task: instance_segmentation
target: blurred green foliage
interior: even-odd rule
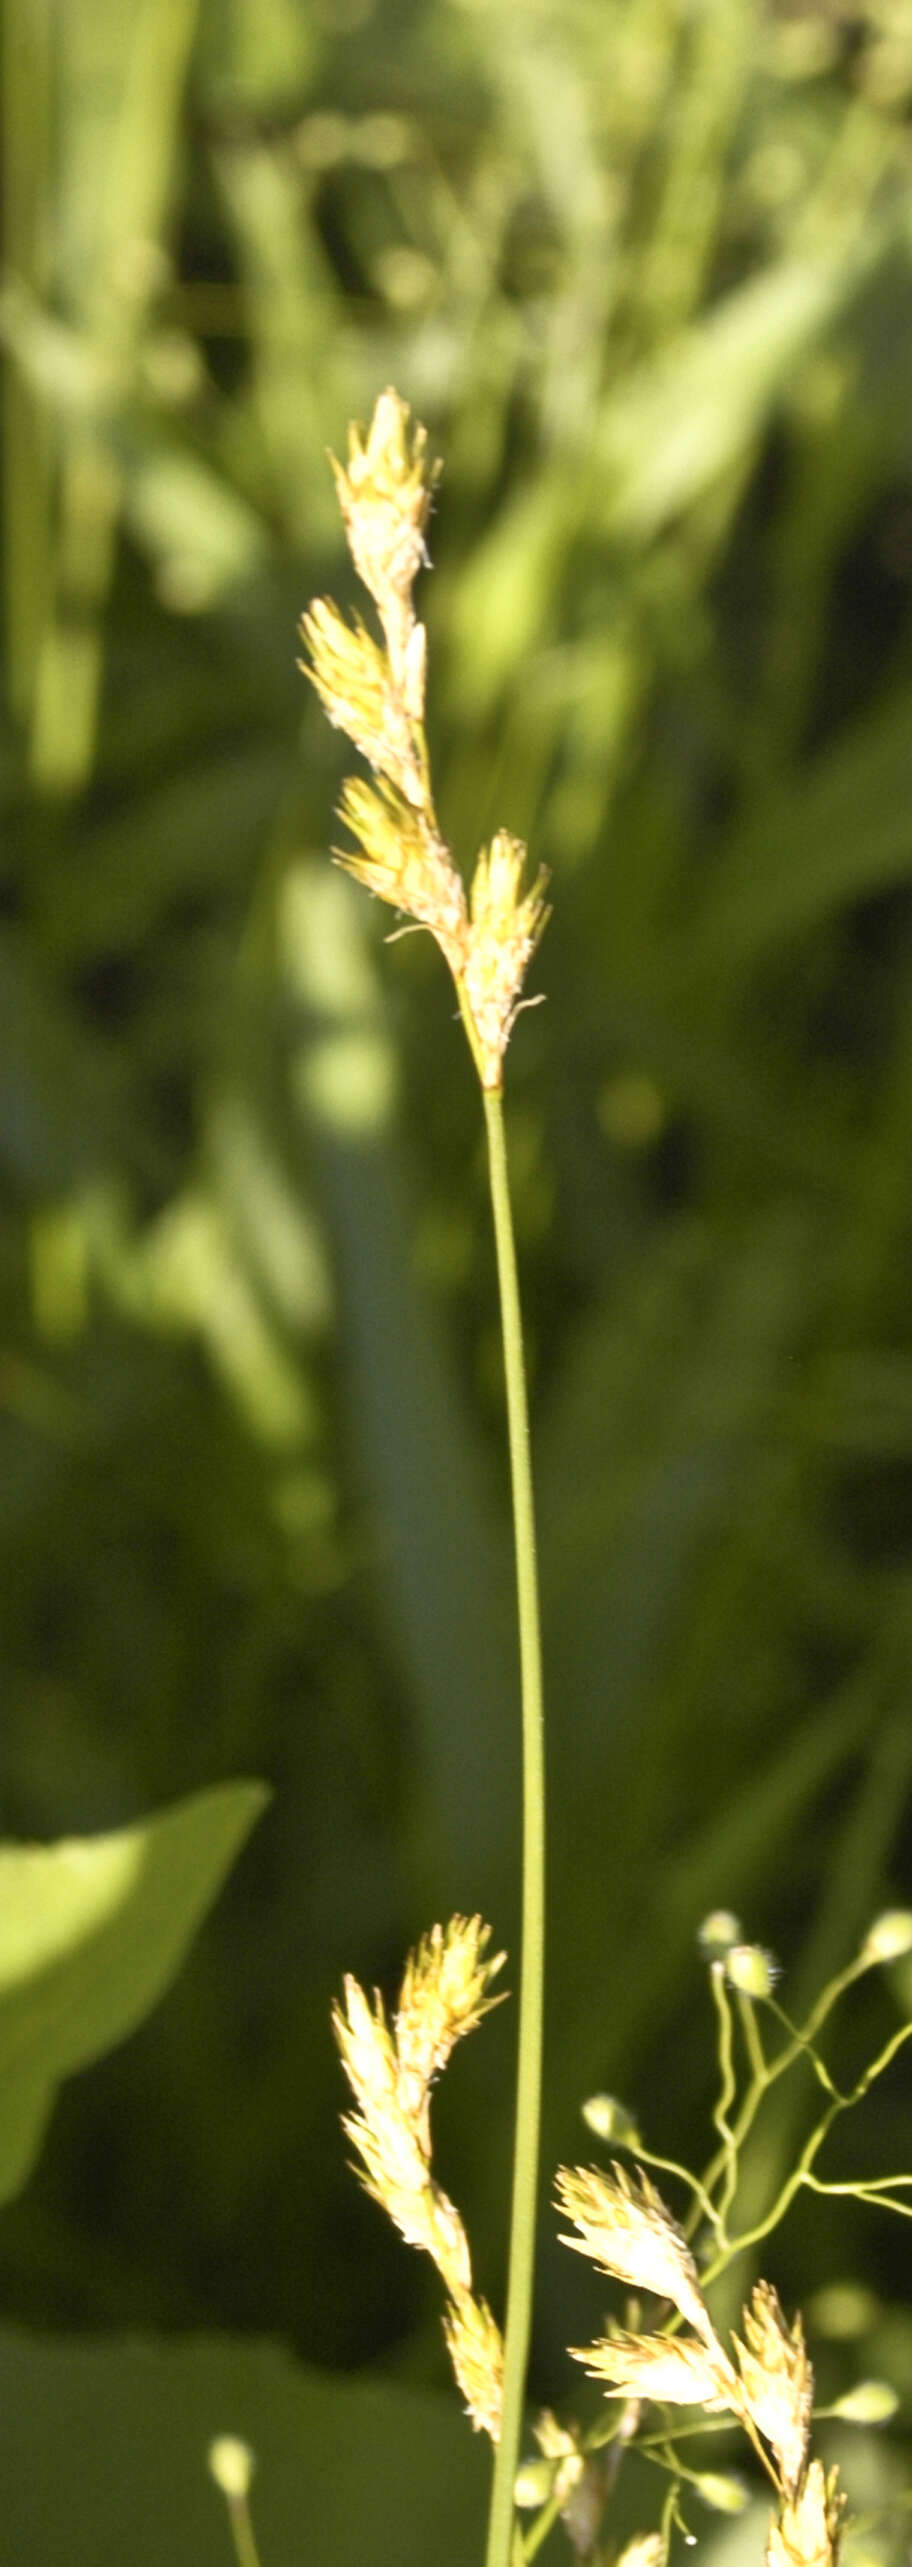
[[[262,1786],[236,1783],[204,1792],[138,1826],[50,1845],[0,1847],[0,2201],[4,2206],[23,2188],[38,2156],[61,2081],[126,2038],[166,1991],[200,1923],[267,1798]]]
[[[905,0],[315,0],[3,0],[5,730],[0,1006],[2,1832],[29,1837],[111,1825],[238,1770],[266,1776],[277,1798],[181,1987],[141,2039],[67,2092],[33,2186],[0,2225],[0,2298],[7,2316],[58,2323],[217,2323],[279,2329],[311,2360],[441,2374],[432,2294],[344,2170],[327,2005],[344,1967],[385,1980],[432,1917],[480,1905],[516,1950],[517,1704],[496,1324],[477,1096],[430,940],[380,950],[383,922],[327,864],[340,753],[295,670],[295,620],[309,595],[347,580],[326,453],[393,380],[446,457],[427,582],[432,747],[444,821],[464,859],[501,822],[553,868],[554,916],[535,976],[549,1003],[521,1021],[510,1053],[508,1110],[530,1331],[551,1719],[551,1985],[544,2162],[579,2152],[578,2102],[599,2083],[626,2094],[655,2145],[698,2154],[713,2057],[693,1933],[720,1902],[791,1960],[798,2006],[910,1876],[912,1357],[908,1303],[912,1089],[912,26]],[[513,2029],[503,2009],[440,2098],[441,2153],[469,2222],[479,2283],[496,2303],[502,2279]],[[894,2297],[901,2258],[888,2225],[816,2206],[786,2230],[776,2277],[785,2301],[846,2276]],[[561,2393],[579,2279],[544,2249],[538,2385]],[[908,2157],[908,2106],[897,2074],[868,2143],[880,2167]]]

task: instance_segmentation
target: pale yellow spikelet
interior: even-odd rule
[[[597,2268],[635,2287],[669,2299],[716,2355],[722,2354],[700,2290],[696,2265],[685,2239],[646,2174],[640,2168],[632,2174],[616,2163],[609,2172],[593,2168],[558,2169],[557,2205],[572,2219],[580,2234],[561,2241],[587,2255]]]
[[[471,2290],[471,2260],[464,2226],[458,2211],[432,2175],[429,2106],[430,2081],[447,2059],[456,2041],[477,2024],[492,2002],[486,1988],[503,1956],[485,1957],[491,1931],[478,1919],[455,1917],[445,1929],[437,1925],[408,1958],[393,2026],[388,2023],[382,1997],[375,1991],[373,2007],[353,1976],[344,1981],[344,2005],[333,2006],[333,2030],[358,2109],[342,2122],[360,2160],[359,2173],[366,2190],[383,2207],[406,2241],[430,2254],[455,2302]]]
[[[358,1981],[348,1973],[344,1980],[344,2006],[333,2004],[332,2025],[345,2070],[362,2113],[368,2118],[397,2098],[397,2065],[394,2041],[387,2023],[382,1998],[376,1992],[373,2010]]]
[[[463,2221],[457,2209],[437,2183],[432,2186],[434,2198],[434,2244],[431,2249],[434,2260],[448,2291],[455,2295],[471,2289],[472,2271],[468,2241]]]
[[[844,2500],[838,2489],[836,2469],[826,2474],[820,2461],[816,2458],[810,2464],[798,2492],[784,2500],[778,2516],[771,2522],[765,2554],[765,2567],[835,2567],[838,2553],[839,2524]]]
[[[546,2409],[541,2411],[533,2427],[535,2438],[541,2452],[546,2459],[555,2464],[555,2472],[550,2490],[564,2502],[584,2474],[586,2462],[577,2434],[573,2429],[562,2426],[551,2410]]]
[[[469,2289],[452,2294],[443,2319],[444,2333],[453,2369],[474,2429],[485,2431],[495,2444],[499,2439],[503,2396],[503,2344],[500,2331],[484,2299],[474,2299]]]
[[[425,814],[410,806],[390,786],[372,785],[362,778],[347,778],[342,787],[338,815],[359,843],[361,853],[335,849],[335,860],[373,892],[434,935],[456,977],[464,960],[467,930],[464,887],[445,846]]]
[[[367,435],[355,424],[350,429],[347,468],[331,458],[350,549],[357,572],[374,599],[384,627],[394,674],[399,684],[415,683],[414,667],[409,677],[406,666],[414,625],[410,594],[417,574],[426,561],[425,530],[437,468],[428,466],[426,430],[419,424],[411,425],[409,408],[390,387],[378,399]]]
[[[393,387],[379,396],[369,429],[350,427],[348,464],[331,459],[352,559],[380,614],[383,648],[325,598],[313,601],[301,623],[307,657],[302,662],[332,722],[345,732],[373,768],[377,788],[351,780],[342,788],[341,815],[358,843],[356,851],[336,851],[337,862],[412,922],[435,935],[456,983],[463,1020],[483,1087],[499,1093],[507,1044],[519,1007],[525,974],[546,921],[545,874],[524,890],[525,848],[504,830],[478,855],[468,915],[464,885],[436,821],[424,728],[426,636],[413,611],[412,592],[417,572],[426,563],[425,530],[437,468],[428,464],[426,433]]]
[[[662,2534],[654,2531],[650,2533],[636,2535],[621,2549],[615,2567],[661,2567],[666,2555],[667,2544]]]
[[[792,2494],[802,2476],[806,2461],[813,2395],[813,2375],[806,2352],[800,2315],[789,2330],[774,2289],[766,2281],[757,2282],[743,2319],[745,2340],[734,2339],[745,2405],[755,2427],[772,2448],[786,2492]]]
[[[428,2147],[423,2133],[403,2110],[398,2094],[398,2066],[394,2045],[379,1994],[372,2010],[357,1980],[345,1978],[345,2008],[333,2007],[333,2029],[359,2110],[345,2117],[342,2124],[361,2161],[359,2171],[366,2190],[380,2203],[408,2242],[435,2253],[436,2215]]]
[[[473,2030],[498,1999],[487,1994],[493,1978],[503,1965],[505,1954],[486,1955],[492,1931],[477,1915],[470,1919],[456,1915],[445,1929],[436,1924],[408,1958],[394,2023],[400,2097],[420,2116],[432,2079],[443,2069],[457,2041]]]
[[[732,2405],[738,2393],[733,2369],[719,2347],[715,2355],[704,2343],[693,2337],[641,2336],[620,2331],[585,2348],[570,2348],[575,2359],[584,2364],[590,2377],[600,2380],[608,2394],[663,2403],[698,2405],[711,2412]]]
[[[411,802],[420,798],[421,790],[410,723],[400,695],[392,683],[385,655],[358,620],[350,625],[330,599],[314,599],[302,617],[299,628],[307,655],[299,664],[316,689],[331,724],[343,731],[376,772],[386,775]]]
[[[477,1039],[483,1086],[497,1091],[501,1085],[503,1059],[520,1000],[524,976],[547,920],[544,873],[525,894],[521,889],[526,850],[522,842],[501,830],[478,858],[471,891],[471,920],[464,974],[465,991]]]
[[[418,2133],[397,2106],[389,2106],[369,2119],[355,2115],[343,2117],[343,2127],[362,2160],[359,2172],[366,2191],[384,2209],[406,2243],[431,2255],[449,2289],[466,2288],[472,2277],[467,2239],[457,2209],[431,2176]]]

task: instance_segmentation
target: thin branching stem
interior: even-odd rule
[[[758,2023],[756,2008],[751,1997],[739,1990],[737,1997],[738,2008],[744,2042],[754,2082],[760,2083],[766,2078],[767,2064]]]
[[[841,1996],[873,1965],[867,1957],[858,1957],[826,1986],[803,2026],[795,2026],[776,1999],[767,1999],[768,2006],[788,2037],[778,2055],[768,2060],[764,2057],[755,2023],[755,2034],[758,2056],[752,2059],[753,2072],[733,2124],[724,2132],[723,2143],[704,2171],[703,2182],[709,2191],[730,2171],[732,2142],[737,2156],[745,2143],[764,2097],[800,2056],[805,2056],[824,2091],[835,2099],[838,2093],[814,2045],[816,2037]],[[907,2035],[904,2027],[890,2045],[889,2056]],[[719,2011],[719,1994],[713,1979],[713,1994]],[[718,2109],[714,2117],[716,2128],[720,2128]],[[726,2096],[726,2113],[733,2098]],[[879,2073],[879,2063],[870,2073]]]
[[[688,2187],[694,2198],[695,2211],[702,2214],[713,2231],[720,2245],[726,2241],[724,2218],[699,2178],[678,2161],[648,2149],[638,2137],[635,2150],[636,2162],[658,2171],[672,2174]]]
[[[545,1809],[543,1699],[536,1548],[521,1315],[501,1095],[485,1089],[490,1184],[500,1295],[514,1525],[521,1682],[523,1753],[522,1928],[515,2133],[501,2433],[495,2459],[487,2549],[487,2567],[509,2567],[514,2545],[513,2491],[518,2462],[532,2310],[541,2088],[544,1951]]]
[[[718,2052],[720,2072],[720,2090],[712,2116],[722,2144],[721,2154],[724,2176],[719,2207],[723,2219],[736,2189],[738,2168],[737,2141],[729,2119],[730,2111],[736,2097],[736,2081],[733,2061],[732,2014],[722,1970],[715,1966],[710,1975],[710,1984],[718,2021]]]
[[[823,2180],[806,2172],[803,2178],[805,2187],[821,2195],[846,2196],[878,2208],[890,2210],[903,2217],[912,2218],[912,2204],[900,2202],[879,2181],[868,2182],[863,2178],[841,2182]],[[912,2177],[898,2177],[890,2180],[899,2185],[912,2183]]]
[[[523,2535],[522,2556],[526,2567],[533,2559],[560,2515],[565,2498],[556,2490],[547,2500],[534,2522]]]
[[[885,2071],[899,2051],[912,2037],[912,2021],[901,2024],[859,2078],[847,2096],[843,2099],[846,2106],[850,2106],[862,2099],[876,2079]]]

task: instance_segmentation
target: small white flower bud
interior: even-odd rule
[[[736,1944],[728,1950],[725,1956],[725,1972],[731,1986],[740,1992],[758,2000],[771,1996],[778,1972],[774,1957],[757,1945]]]
[[[617,2099],[607,2094],[599,2093],[588,2099],[582,2106],[582,2117],[588,2128],[600,2139],[637,2147],[641,2144],[637,2124],[625,2106]]]
[[[237,2437],[225,2435],[213,2440],[209,2447],[207,2457],[210,2473],[223,2494],[231,2501],[243,2501],[249,2493],[255,2465],[254,2456],[249,2446]]]
[[[532,2509],[543,2505],[551,2495],[555,2473],[555,2464],[545,2459],[529,2459],[521,2465],[514,2482],[514,2500],[518,2508]]]
[[[912,1911],[898,1909],[884,1912],[870,1927],[862,1947],[862,1959],[878,1962],[887,1962],[903,1956],[912,1950]]]
[[[617,2562],[617,2567],[662,2567],[666,2556],[666,2544],[660,2533],[654,2532],[635,2536],[623,2549]]]
[[[863,2425],[876,2425],[887,2422],[896,2414],[899,2404],[898,2395],[888,2383],[876,2379],[859,2383],[836,2401],[830,2412],[841,2419]]]
[[[745,2509],[749,2501],[749,2492],[741,2478],[734,2473],[707,2472],[695,2475],[690,2482],[701,2501],[711,2510],[728,2515],[738,2515]]]
[[[742,1922],[733,1912],[720,1909],[711,1912],[705,1917],[698,1931],[698,1943],[703,1958],[709,1960],[724,1956],[731,1947],[742,1940]]]

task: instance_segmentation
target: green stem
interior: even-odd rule
[[[532,2310],[541,2086],[544,1955],[544,1827],[545,1805],[542,1672],[534,1516],[521,1317],[501,1095],[484,1090],[491,1194],[500,1296],[514,1524],[522,1706],[523,1765],[522,1930],[515,2133],[501,2434],[496,2454],[490,2508],[486,2567],[509,2567],[514,2547],[513,2491],[518,2462]]]
[[[232,2497],[228,2501],[229,2518],[235,2545],[238,2567],[260,2567],[259,2556],[254,2536],[252,2522],[246,2498]]]

